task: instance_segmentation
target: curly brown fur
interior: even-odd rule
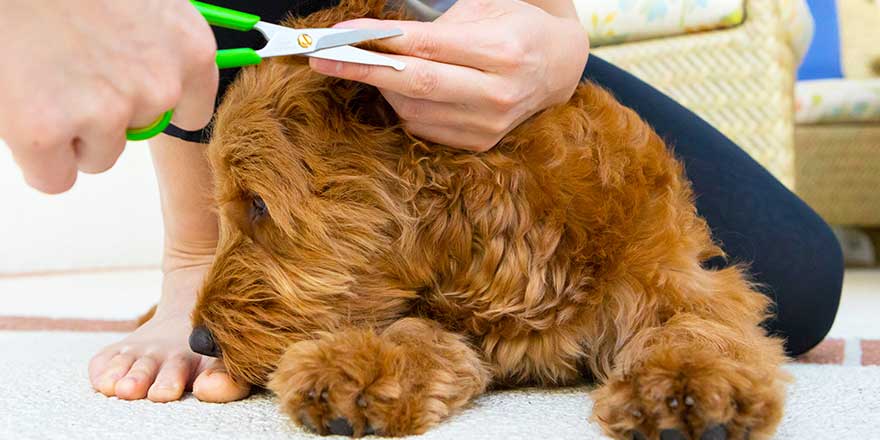
[[[636,115],[595,84],[583,83],[567,104],[546,109],[518,127],[489,152],[476,154],[418,140],[404,130],[395,114],[373,87],[314,74],[299,60],[273,60],[243,71],[220,108],[208,154],[216,176],[216,200],[221,218],[220,249],[194,312],[194,324],[207,326],[221,350],[224,363],[236,378],[273,389],[292,419],[325,434],[337,418],[349,422],[352,434],[404,435],[424,432],[493,384],[569,384],[580,380],[579,367],[586,366],[596,379],[594,418],[614,438],[630,438],[634,430],[653,440],[664,429],[676,429],[693,439],[722,423],[732,438],[769,438],[781,418],[785,377],[779,368],[784,359],[780,341],[766,336],[759,325],[767,316],[768,300],[748,283],[741,268],[706,270],[701,262],[722,252],[712,241],[706,223],[697,215],[683,170],[658,136]],[[398,17],[373,0],[346,0],[341,6],[287,22],[296,27],[319,27],[360,16]]]

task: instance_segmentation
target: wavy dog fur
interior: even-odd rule
[[[374,87],[315,74],[299,60],[281,59],[243,70],[220,108],[208,154],[216,176],[216,201],[221,220],[220,248],[193,315],[194,325],[205,325],[220,348],[224,363],[234,377],[275,391],[292,420],[323,433],[405,435],[425,432],[491,386],[575,384],[586,370],[597,382],[593,418],[614,438],[658,438],[664,430],[676,429],[685,437],[769,438],[781,418],[786,377],[778,367],[785,360],[780,341],[767,336],[759,325],[767,317],[768,300],[748,282],[741,267],[707,270],[700,262],[722,253],[694,208],[692,192],[679,163],[647,124],[595,84],[583,83],[568,103],[543,110],[509,134],[492,150],[478,155],[411,137]],[[400,18],[374,0],[346,0],[338,7],[286,22],[295,27],[321,27],[355,17]]]

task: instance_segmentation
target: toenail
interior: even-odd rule
[[[178,390],[179,386],[169,383],[157,383],[155,386],[157,391],[173,391]]]
[[[364,408],[367,406],[367,402],[364,396],[362,395],[360,395],[357,400],[357,405],[362,408]]]
[[[637,418],[641,418],[643,414],[642,413],[640,410],[637,409],[630,412],[635,417]]]
[[[364,435],[375,435],[376,433],[375,429],[371,426],[368,425],[365,429],[364,431]]]
[[[686,396],[684,402],[686,406],[694,406],[695,404],[695,400],[694,398],[690,396]]]
[[[344,418],[340,417],[330,421],[328,427],[330,432],[335,435],[339,435],[352,436],[354,432],[352,427],[348,420]]]
[[[117,383],[117,386],[133,386],[137,385],[137,381],[136,378],[132,377],[125,377]]]
[[[685,436],[677,429],[663,429],[660,434],[660,440],[685,440]]]
[[[316,394],[315,390],[310,390],[308,394],[308,397],[312,399],[315,399],[317,394]]]
[[[329,393],[327,391],[323,391],[321,394],[321,398],[324,400],[329,400]]]
[[[679,405],[677,398],[673,397],[671,399],[670,397],[667,401],[668,406],[673,409],[677,408]]]
[[[647,440],[647,438],[639,431],[634,430],[629,432],[632,440]]]
[[[719,424],[709,428],[701,435],[700,440],[727,440],[727,432],[724,426]]]

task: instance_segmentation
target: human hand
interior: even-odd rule
[[[77,176],[77,170],[89,173],[104,172],[115,163],[126,143],[126,128],[147,126],[169,109],[175,108],[174,123],[184,129],[199,129],[211,119],[218,78],[215,62],[216,45],[209,25],[188,0],[148,0],[135,2],[111,0],[0,0],[0,44],[6,61],[0,75],[0,137],[7,142],[29,185],[44,192],[57,193],[70,189]]]
[[[556,17],[533,5],[516,0],[460,0],[433,23],[405,21],[362,19],[340,23],[335,27],[379,29],[401,28],[403,36],[374,41],[382,50],[396,55],[388,55],[407,63],[403,72],[381,67],[310,58],[310,65],[315,71],[328,75],[362,82],[376,86],[401,118],[409,132],[425,139],[452,146],[477,151],[490,150],[501,138],[527,118],[549,106],[565,102],[571,97],[580,79],[589,51],[588,37],[572,11],[571,17]]]

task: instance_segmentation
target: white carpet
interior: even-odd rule
[[[127,402],[101,396],[90,389],[86,376],[87,360],[94,351],[121,336],[111,333],[25,332],[0,332],[0,439],[212,439],[292,439],[319,438],[288,425],[270,396],[256,396],[245,401],[222,405],[201,403],[191,397],[175,403],[157,404],[144,401]],[[867,439],[880,437],[880,367],[857,367],[794,365],[789,367],[797,381],[792,387],[786,416],[777,439]],[[591,406],[585,387],[553,390],[525,390],[490,394],[479,399],[472,407],[421,437],[427,439],[587,439],[602,438],[597,427],[587,421]]]

